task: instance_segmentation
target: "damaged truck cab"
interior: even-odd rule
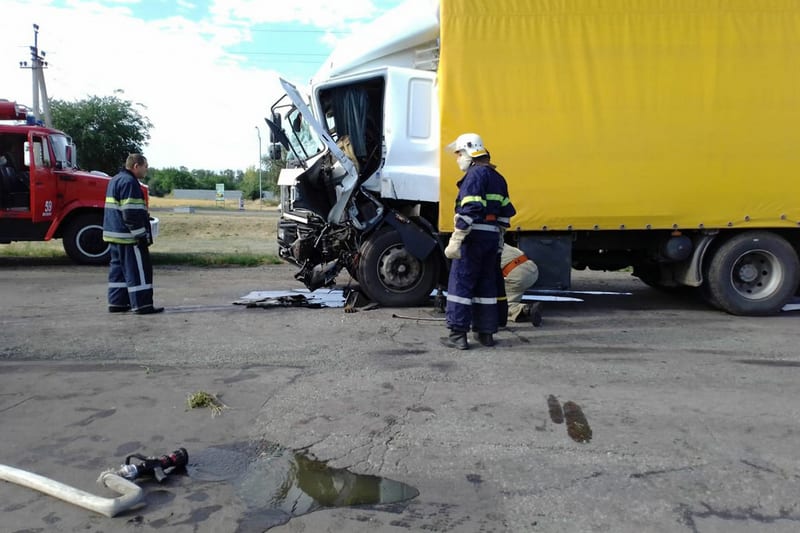
[[[437,232],[439,188],[439,128],[435,120],[437,103],[435,63],[428,61],[430,70],[421,70],[406,42],[397,43],[406,52],[396,59],[400,66],[344,68],[342,75],[334,75],[312,87],[309,107],[297,88],[281,79],[287,95],[272,107],[272,118],[267,120],[274,143],[271,154],[280,158],[282,146],[289,167],[280,171],[281,213],[278,236],[280,256],[301,268],[295,276],[311,290],[331,284],[342,268],[349,272],[369,299],[386,306],[413,306],[426,300],[447,270]],[[421,36],[426,48],[436,46],[436,35],[429,22]]]

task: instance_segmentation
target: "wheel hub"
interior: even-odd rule
[[[774,254],[766,250],[753,250],[739,257],[731,273],[734,288],[740,295],[748,299],[755,300],[766,298],[772,295],[778,288],[782,281],[784,275],[780,263]]]
[[[759,274],[758,270],[753,264],[742,265],[739,269],[738,276],[740,280],[746,283],[751,283],[757,279]]]
[[[401,245],[387,250],[381,258],[379,265],[379,274],[382,281],[386,287],[397,290],[404,290],[414,286],[418,280],[421,272],[419,261],[411,255]]]

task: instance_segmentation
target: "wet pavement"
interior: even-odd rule
[[[0,288],[5,306],[0,323],[0,463],[35,472],[106,497],[94,481],[103,469],[118,466],[130,454],[158,455],[183,446],[198,466],[207,451],[232,457],[215,481],[191,475],[171,476],[162,484],[144,482],[146,505],[110,519],[11,484],[0,482],[0,531],[119,531],[138,532],[247,531],[296,532],[684,531],[691,532],[796,531],[800,525],[800,478],[796,450],[800,428],[800,357],[796,348],[797,313],[764,318],[731,317],[693,302],[657,293],[624,275],[584,274],[576,283],[586,291],[631,292],[631,296],[580,294],[581,302],[545,303],[543,327],[515,324],[497,334],[498,346],[458,352],[438,345],[444,326],[431,309],[378,309],[345,314],[341,308],[245,308],[231,303],[248,292],[291,288],[293,269],[281,266],[252,269],[156,269],[156,300],[168,310],[158,317],[110,316],[104,306],[105,269],[39,266],[24,268],[4,267]],[[380,494],[379,477],[420,492],[397,503],[367,503],[342,496],[342,506],[327,506],[347,483],[356,484],[363,475],[370,495]],[[216,395],[227,408],[215,417],[209,409],[188,409],[187,397],[200,390]],[[317,475],[317,487],[300,498],[293,470]],[[312,511],[292,517],[271,495],[284,492],[295,509]]]

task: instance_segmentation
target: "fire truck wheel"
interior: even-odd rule
[[[794,249],[783,237],[770,232],[760,231],[742,233],[732,237],[718,248],[709,262],[707,282],[711,297],[724,310],[732,314],[753,316],[774,314],[778,312],[796,292],[800,278],[800,262]]]
[[[435,285],[438,274],[438,263],[435,254],[431,253],[424,261],[415,257],[406,249],[398,232],[390,228],[385,228],[369,238],[362,247],[358,263],[358,278],[361,288],[371,300],[383,306],[390,307],[412,306],[421,304],[429,297]]]
[[[92,213],[79,215],[67,221],[67,225],[62,233],[63,246],[70,259],[79,264],[96,265],[104,265],[110,262],[110,246],[102,240],[103,222],[103,213],[96,214]]]

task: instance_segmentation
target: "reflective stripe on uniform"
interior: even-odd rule
[[[144,290],[152,289],[154,285],[150,284],[143,284],[145,285],[141,285],[132,287],[127,287],[128,292],[138,292]]]
[[[133,249],[136,260],[136,266],[138,270],[138,279],[144,281],[146,280],[145,271],[141,251],[137,245]],[[146,288],[145,285],[139,285],[136,290],[142,290],[142,288]],[[151,287],[153,285],[147,285],[147,287]],[[129,287],[129,292],[131,290]]]
[[[128,208],[131,207],[136,208],[140,207],[142,208],[146,208],[144,198],[125,198],[120,201],[120,205],[124,208]]]
[[[472,225],[474,221],[473,218],[467,215],[461,214],[456,214],[454,217],[455,224],[456,223],[460,220],[464,222],[468,225]]]
[[[497,303],[497,298],[479,297],[467,298],[454,295],[448,294],[446,298],[448,302],[449,301],[460,304],[465,305],[479,304],[484,305],[493,305]]]
[[[486,199],[482,197],[478,196],[466,196],[461,199],[461,201],[460,205],[463,206],[468,203],[475,202],[481,203],[484,206],[488,205],[487,204]]]
[[[471,298],[467,298],[461,297],[451,294],[448,293],[446,298],[447,300],[448,301],[464,305],[468,305],[468,306],[472,304]]]
[[[488,224],[473,224],[472,227],[473,230],[483,231],[498,232],[499,232],[499,230],[497,226]]]
[[[499,202],[502,206],[506,206],[510,203],[510,199],[506,196],[500,194],[496,194],[488,193],[486,196],[486,200],[491,201],[495,201]]]
[[[105,230],[107,231],[102,232],[104,237],[120,239],[124,239],[133,237],[133,235],[130,231],[125,233],[121,232],[114,232]]]

